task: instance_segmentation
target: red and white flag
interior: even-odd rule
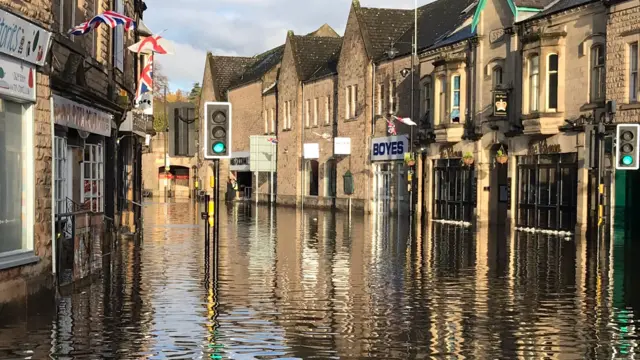
[[[129,50],[135,53],[152,53],[165,55],[174,54],[174,49],[172,43],[168,40],[163,38],[159,35],[154,35],[145,38],[142,40],[128,47]]]
[[[392,120],[386,119],[388,128],[388,134],[391,135],[397,135],[397,134],[394,122]]]
[[[393,118],[398,121],[400,121],[400,122],[410,126],[416,126],[417,124],[409,118],[401,118],[394,115],[393,114]]]

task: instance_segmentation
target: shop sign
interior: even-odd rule
[[[529,143],[528,154],[529,155],[553,154],[561,153],[561,146],[558,144],[548,144],[546,139],[542,140],[535,140]]]
[[[36,86],[35,82],[36,72],[34,67],[19,60],[4,55],[0,55],[0,94],[19,99],[34,102],[36,101]]]
[[[52,95],[54,100],[54,114],[55,124],[104,136],[110,138],[111,131],[112,115],[102,111],[82,105],[73,101],[57,95]]]
[[[350,155],[351,151],[351,139],[347,137],[338,137],[334,138],[334,154],[337,155]]]
[[[508,99],[507,92],[502,90],[493,90],[493,116],[500,117],[507,117]]]
[[[39,66],[44,65],[49,48],[51,37],[51,33],[36,25],[26,21],[14,15],[3,10],[0,10],[0,52]]]
[[[303,154],[305,159],[318,159],[319,157],[319,144],[317,143],[309,143],[303,145]]]
[[[235,171],[246,172],[250,171],[250,151],[244,151],[242,152],[233,152],[232,156],[230,160],[230,171]]]
[[[407,135],[400,135],[398,136],[381,137],[372,139],[371,158],[372,161],[397,160],[403,160],[405,151],[409,149],[409,141]]]

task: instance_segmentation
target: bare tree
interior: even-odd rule
[[[153,92],[155,98],[159,98],[164,96],[164,90],[166,86],[168,91],[168,80],[167,76],[163,73],[163,68],[159,62],[155,62],[153,70]]]

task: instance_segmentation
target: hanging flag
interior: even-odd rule
[[[414,122],[409,118],[401,118],[394,115],[393,116],[394,119],[403,123],[410,126],[413,126],[418,125]]]
[[[105,24],[111,28],[114,28],[121,24],[124,28],[126,32],[135,29],[136,22],[131,18],[110,10],[95,16],[88,21],[80,24],[69,30],[68,34],[75,35],[83,35],[97,28],[101,24]]]
[[[388,134],[393,135],[397,135],[395,126],[394,122],[388,119],[386,119],[388,127]]]
[[[167,54],[175,54],[172,43],[158,35],[153,35],[146,38],[128,47],[129,50],[135,53],[146,53]]]
[[[153,55],[151,55],[148,60],[140,75],[138,88],[136,92],[136,104],[139,109],[143,110],[144,114],[152,115],[153,113]]]

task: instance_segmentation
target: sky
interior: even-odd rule
[[[206,51],[209,51],[216,55],[241,56],[252,56],[285,43],[287,30],[293,30],[295,34],[306,34],[327,23],[342,36],[352,0],[150,0],[146,0],[147,9],[144,14],[143,23],[156,34],[163,31],[162,36],[173,43],[176,51],[175,55],[157,55],[157,61],[161,64],[164,74],[168,77],[171,91],[179,89],[189,91],[195,82],[202,82]],[[414,8],[414,0],[360,0],[362,7]],[[427,0],[418,0],[418,5],[425,4]]]

